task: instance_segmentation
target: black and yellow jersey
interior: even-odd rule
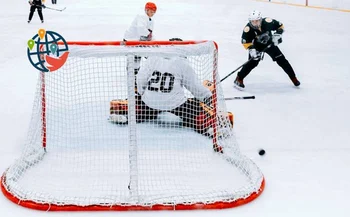
[[[266,17],[262,19],[260,28],[254,28],[249,22],[245,27],[243,31],[241,41],[245,49],[246,49],[250,48],[253,44],[253,40],[254,40],[256,36],[260,35],[266,32],[277,31],[277,29],[279,33],[282,33],[284,27],[282,23],[274,19]]]

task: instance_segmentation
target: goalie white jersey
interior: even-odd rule
[[[153,109],[163,110],[172,110],[184,103],[187,99],[184,88],[191,92],[195,98],[202,101],[211,96],[211,92],[201,84],[194,71],[188,63],[186,59],[178,57],[174,58],[154,57],[149,57],[145,64],[138,73],[137,78],[137,82],[138,92],[141,94],[143,102]]]

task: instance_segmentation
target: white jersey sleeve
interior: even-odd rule
[[[146,14],[142,15],[137,15],[129,27],[125,32],[124,37],[125,40],[140,40],[141,36],[147,37],[150,33],[150,29],[153,33],[154,22],[153,19],[149,18]]]
[[[180,58],[149,57],[144,66],[140,68],[137,77],[137,83],[138,91],[142,98],[143,102],[151,108],[166,111],[174,109],[183,104],[187,99],[184,88],[185,87],[197,98],[200,100],[211,96],[211,92],[199,82],[193,70],[186,61]]]
[[[186,89],[190,91],[195,98],[201,101],[204,101],[205,98],[207,98],[211,97],[212,93],[211,92],[208,88],[204,87],[202,83],[200,82],[193,69],[188,63],[183,60],[181,65],[182,65],[183,75],[183,84]]]

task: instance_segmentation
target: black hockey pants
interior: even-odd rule
[[[196,119],[199,114],[204,111],[198,100],[189,98],[187,101],[178,107],[172,110],[168,111],[169,112],[174,114],[182,119],[183,126],[189,127],[194,129],[200,133],[205,129],[201,129],[201,126],[197,126]],[[136,96],[136,121],[138,122],[142,122],[146,120],[151,120],[156,119],[158,114],[162,112],[159,110],[153,109],[149,107],[141,100],[141,96]]]
[[[295,77],[296,77],[295,73],[291,65],[277,46],[272,46],[266,50],[266,52],[272,59],[274,61],[280,66],[291,79]],[[239,79],[243,80],[259,63],[260,59],[255,60],[253,59],[244,66],[242,68],[238,74]],[[248,60],[252,57],[249,55]]]
[[[28,20],[31,21],[32,18],[36,8],[38,12],[38,14],[39,16],[41,21],[45,20],[43,18],[42,9],[42,8],[43,7],[39,6],[38,7],[34,5],[30,7],[30,12]]]

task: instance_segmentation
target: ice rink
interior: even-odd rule
[[[14,204],[1,195],[0,200],[0,212],[2,216],[85,216],[193,216],[239,216],[244,217],[267,216],[272,217],[319,216],[347,216],[348,195],[350,194],[350,150],[349,146],[350,118],[350,95],[349,70],[350,31],[348,27],[350,13],[245,0],[200,0],[158,0],[154,34],[157,41],[177,37],[187,40],[215,40],[219,47],[219,73],[222,78],[247,60],[247,54],[240,42],[242,31],[247,22],[248,14],[255,9],[260,10],[264,16],[274,18],[284,23],[285,31],[280,48],[293,67],[302,86],[295,88],[286,74],[267,55],[245,80],[246,89],[240,92],[232,87],[235,74],[222,83],[225,97],[256,95],[256,100],[227,100],[227,109],[235,114],[235,132],[243,154],[250,158],[261,168],[266,180],[266,187],[261,196],[251,203],[237,208],[222,210],[214,210],[142,212],[100,212],[96,213],[80,212],[49,213],[27,209]],[[73,0],[59,0],[57,6],[48,1],[47,6],[60,8],[67,7],[66,11],[60,12],[47,9],[43,11],[45,23],[41,24],[36,12],[31,23],[27,23],[30,5],[25,1],[7,1],[3,3],[0,19],[1,26],[0,37],[3,44],[0,61],[1,76],[0,83],[0,97],[2,102],[0,109],[0,172],[4,171],[19,157],[26,137],[32,110],[38,73],[31,65],[26,55],[27,41],[41,28],[58,32],[68,41],[104,41],[122,40],[124,32],[136,14],[141,12],[146,1],[136,0]],[[259,148],[264,148],[267,154],[263,157],[258,155]],[[342,0],[345,6],[349,5],[348,0]],[[325,5],[332,7],[338,5]]]

